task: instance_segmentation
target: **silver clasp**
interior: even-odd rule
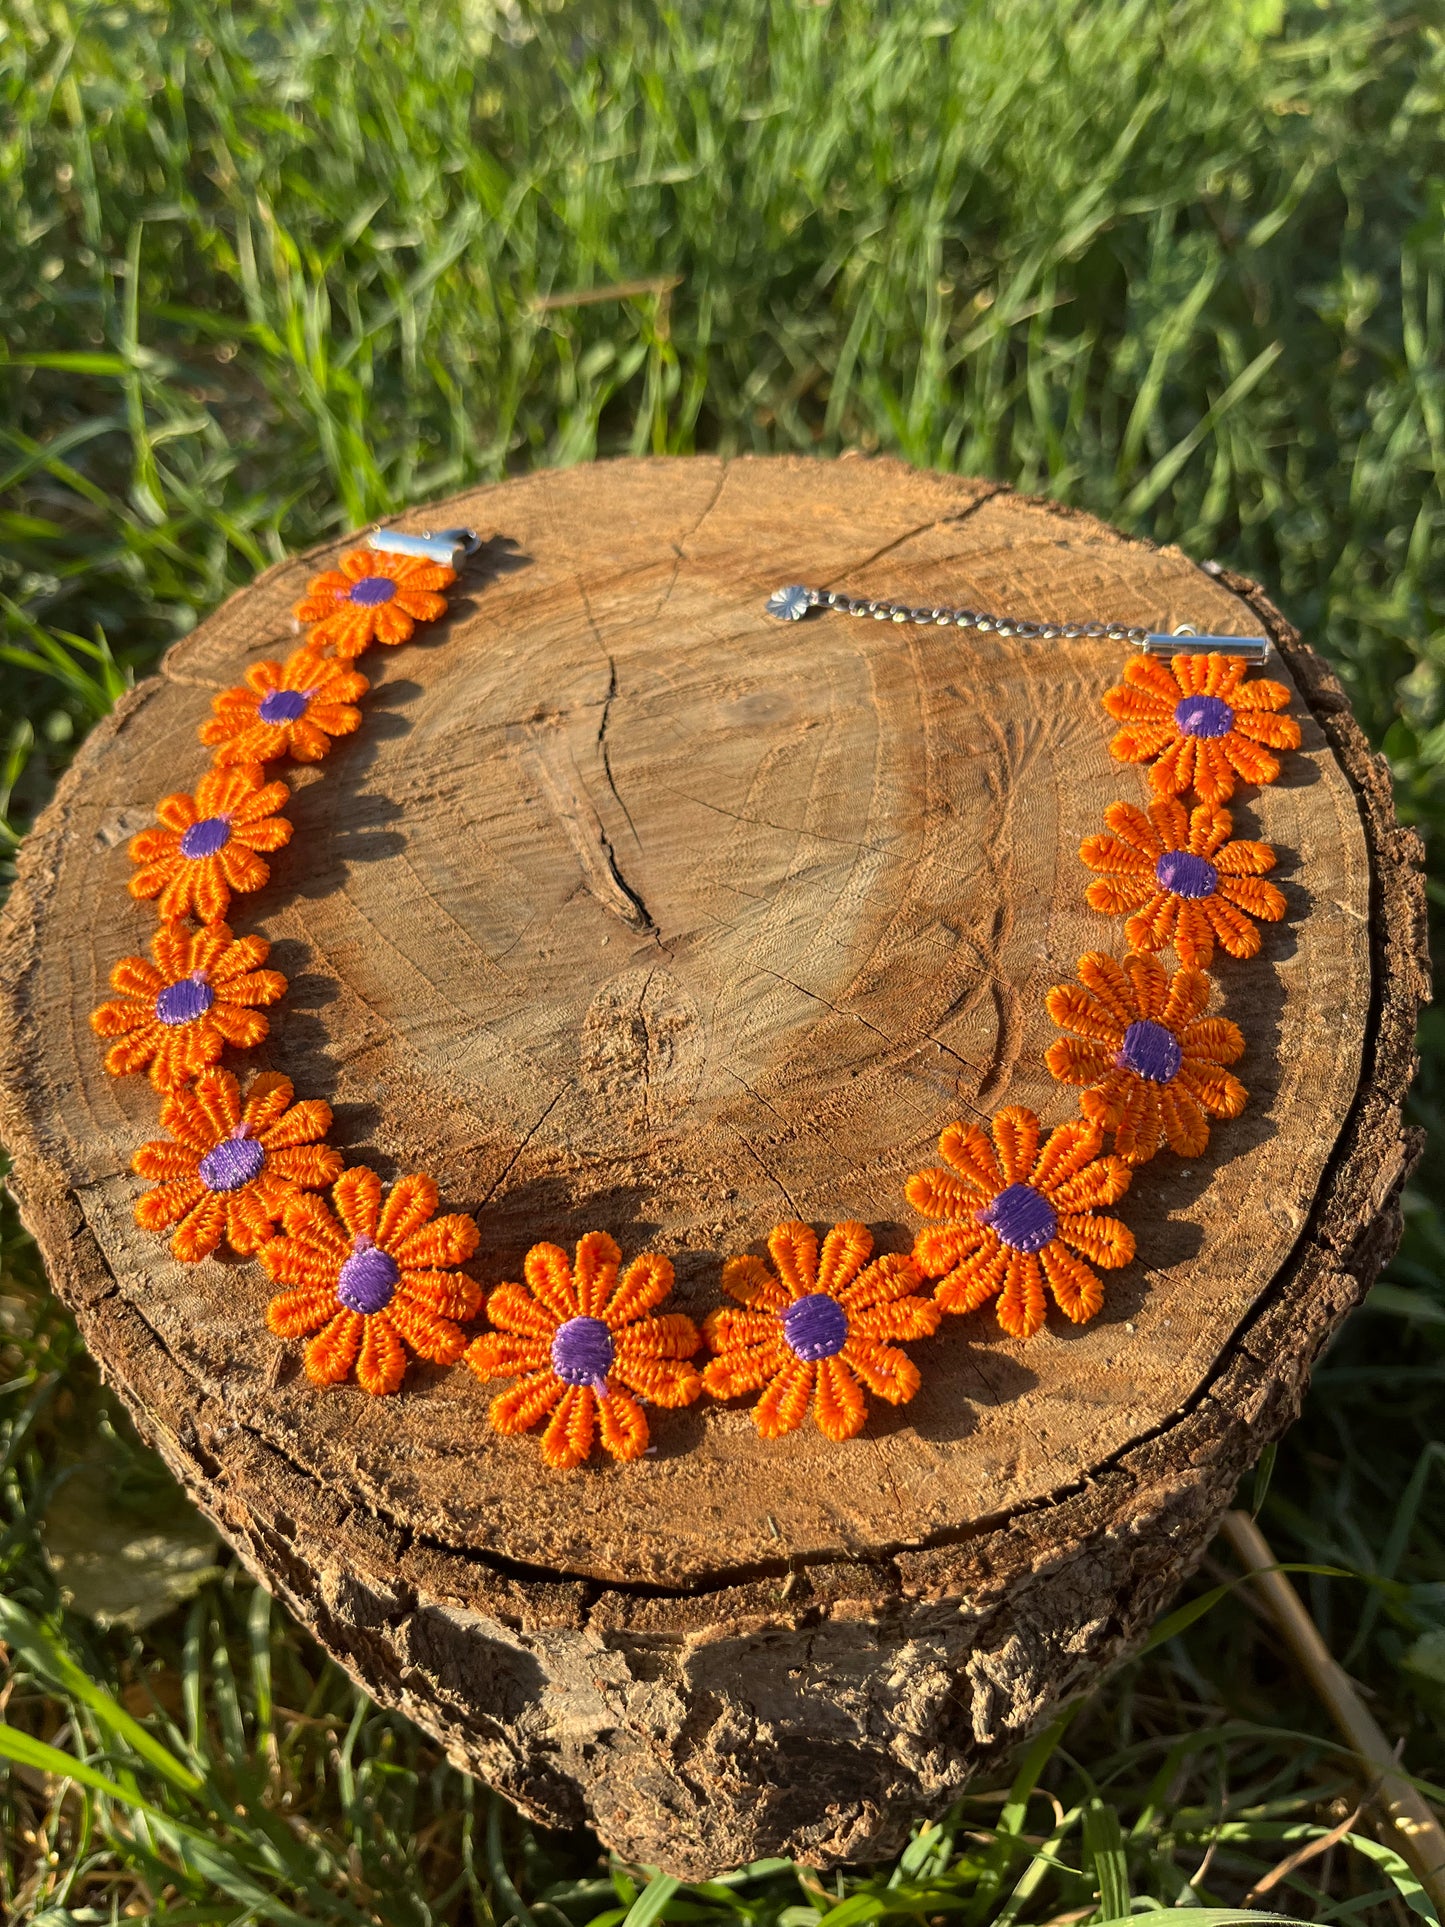
[[[477,552],[481,545],[481,539],[475,530],[460,528],[414,534],[378,527],[367,532],[366,545],[374,551],[419,557],[439,563],[456,571],[467,557]]]
[[[1181,624],[1171,634],[1149,633],[1139,646],[1141,652],[1151,656],[1198,655],[1216,652],[1236,656],[1253,665],[1262,665],[1270,659],[1272,645],[1267,637],[1199,634],[1191,624]]]

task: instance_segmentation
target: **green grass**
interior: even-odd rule
[[[8,0],[0,27],[0,862],[86,728],[163,647],[272,556],[474,479],[628,450],[892,448],[916,462],[1001,475],[1259,576],[1338,667],[1395,773],[1401,812],[1431,836],[1445,826],[1445,13],[1430,4],[968,0],[693,0],[685,6],[425,0],[100,6]],[[608,1927],[624,1918],[644,1875],[606,1862],[587,1836],[543,1837],[453,1770],[406,1721],[373,1708],[202,1534],[103,1392],[10,1216],[0,1279],[0,1633],[11,1659],[0,1693],[10,1770],[0,1787],[0,1914],[29,1922],[435,1922]],[[1014,1788],[981,1788],[891,1866],[824,1880],[780,1864],[693,1889],[648,1886],[632,1919],[845,1927],[891,1914],[976,1927],[1238,1904],[1265,1874],[1353,1811],[1356,1781],[1323,1716],[1241,1594],[1194,1592],[1208,1608],[1118,1675],[1027,1756]],[[1428,1020],[1415,1114],[1433,1133],[1398,1261],[1335,1348],[1255,1497],[1280,1557],[1352,1575],[1298,1579],[1325,1635],[1425,1781],[1445,1782],[1445,1426],[1445,1023]],[[1400,1921],[1426,1908],[1365,1823],[1266,1890],[1258,1904],[1316,1921]],[[122,1596],[141,1602],[109,1628],[81,1609]],[[102,1508],[112,1535],[76,1560]]]

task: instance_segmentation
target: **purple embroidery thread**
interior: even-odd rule
[[[181,837],[180,850],[183,857],[197,859],[215,855],[229,842],[231,835],[231,820],[224,815],[199,819],[187,828]]]
[[[192,1023],[211,1009],[216,999],[203,971],[197,971],[188,976],[164,987],[156,998],[155,1012],[158,1023],[170,1027]]]
[[[366,1316],[383,1311],[389,1303],[400,1275],[399,1267],[391,1256],[378,1248],[363,1234],[358,1234],[353,1243],[352,1254],[341,1267],[337,1288],[338,1300],[349,1309]]]
[[[370,607],[381,605],[393,599],[397,591],[397,585],[392,579],[381,576],[366,576],[354,582],[348,594],[348,600],[359,605]]]
[[[614,1361],[614,1346],[611,1333],[603,1320],[584,1315],[571,1318],[560,1325],[554,1335],[551,1346],[551,1362],[556,1375],[566,1384],[574,1386],[589,1385],[600,1396],[606,1396],[608,1375]]]
[[[1026,1254],[1036,1253],[1053,1240],[1057,1229],[1057,1215],[1047,1197],[1027,1183],[1014,1183],[1001,1190],[990,1204],[977,1214],[978,1221],[993,1228],[1002,1242],[1013,1249]]]
[[[1183,734],[1197,738],[1213,739],[1227,734],[1234,728],[1235,712],[1231,705],[1221,698],[1205,695],[1184,697],[1175,707],[1174,715],[1176,724]]]
[[[1187,899],[1198,899],[1212,895],[1218,887],[1218,872],[1215,865],[1205,858],[1186,851],[1164,851],[1155,864],[1155,879],[1160,888]]]
[[[199,1167],[200,1180],[212,1192],[230,1192],[240,1189],[258,1178],[265,1164],[264,1146],[247,1132],[247,1127],[241,1125],[234,1133],[202,1158]]]
[[[788,1305],[783,1315],[784,1337],[795,1356],[806,1362],[818,1362],[840,1353],[848,1340],[848,1319],[844,1308],[828,1293],[816,1292],[799,1298]]]
[[[1154,1083],[1167,1084],[1176,1076],[1182,1062],[1182,1047],[1174,1034],[1165,1027],[1150,1020],[1141,1019],[1130,1024],[1125,1033],[1122,1046],[1115,1060],[1117,1064]]]
[[[276,689],[268,692],[261,701],[258,711],[259,720],[268,724],[276,724],[293,722],[303,716],[309,704],[313,692],[308,690]]]

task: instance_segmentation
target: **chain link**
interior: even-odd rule
[[[1096,621],[1069,623],[1042,623],[966,609],[916,607],[904,603],[855,597],[836,592],[811,589],[798,585],[777,591],[768,601],[768,612],[783,620],[797,620],[811,608],[823,608],[859,618],[922,626],[953,627],[978,633],[1037,640],[1072,639],[1105,639],[1143,646],[1151,633],[1144,628]]]

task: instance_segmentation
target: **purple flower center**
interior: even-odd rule
[[[231,825],[229,817],[221,815],[200,819],[188,827],[182,835],[180,847],[182,856],[191,859],[210,857],[218,853],[228,842],[231,836]]]
[[[392,600],[397,592],[397,585],[392,579],[381,576],[366,576],[353,583],[347,596],[351,602],[369,607],[381,605]]]
[[[265,1163],[265,1150],[261,1143],[248,1133],[248,1127],[243,1125],[231,1136],[219,1144],[200,1161],[199,1175],[206,1188],[213,1192],[231,1192],[244,1187],[259,1176]]]
[[[1006,1187],[978,1214],[978,1221],[993,1228],[1003,1243],[1022,1253],[1036,1253],[1053,1240],[1057,1229],[1057,1215],[1048,1198],[1027,1183],[1015,1183]]]
[[[1205,695],[1194,695],[1183,698],[1175,707],[1174,716],[1177,727],[1184,735],[1197,738],[1219,738],[1234,728],[1235,712],[1231,705],[1221,698]]]
[[[269,692],[263,697],[258,710],[259,719],[266,724],[288,723],[297,720],[305,713],[313,692],[306,690],[278,689]]]
[[[589,1316],[578,1316],[561,1323],[554,1335],[551,1346],[551,1360],[554,1371],[566,1384],[574,1386],[589,1385],[600,1394],[605,1394],[607,1375],[614,1361],[614,1346],[611,1332],[602,1320]]]
[[[393,1258],[362,1234],[353,1240],[352,1254],[341,1267],[336,1293],[341,1303],[350,1310],[366,1315],[382,1312],[390,1302],[400,1275],[399,1268]]]
[[[1115,1059],[1116,1064],[1152,1082],[1166,1085],[1174,1078],[1182,1063],[1182,1048],[1176,1036],[1164,1026],[1149,1020],[1138,1020],[1127,1027],[1122,1046]]]
[[[806,1362],[817,1362],[836,1355],[842,1350],[848,1340],[848,1318],[843,1306],[828,1293],[816,1292],[802,1297],[789,1304],[783,1315],[784,1335],[787,1343],[797,1357]]]
[[[1155,864],[1156,881],[1161,889],[1187,899],[1199,899],[1212,895],[1218,887],[1218,872],[1214,864],[1204,857],[1185,851],[1165,851]]]
[[[156,998],[155,1013],[158,1022],[168,1027],[184,1025],[194,1021],[209,1011],[215,1001],[214,993],[202,971],[197,972],[164,987]]]

